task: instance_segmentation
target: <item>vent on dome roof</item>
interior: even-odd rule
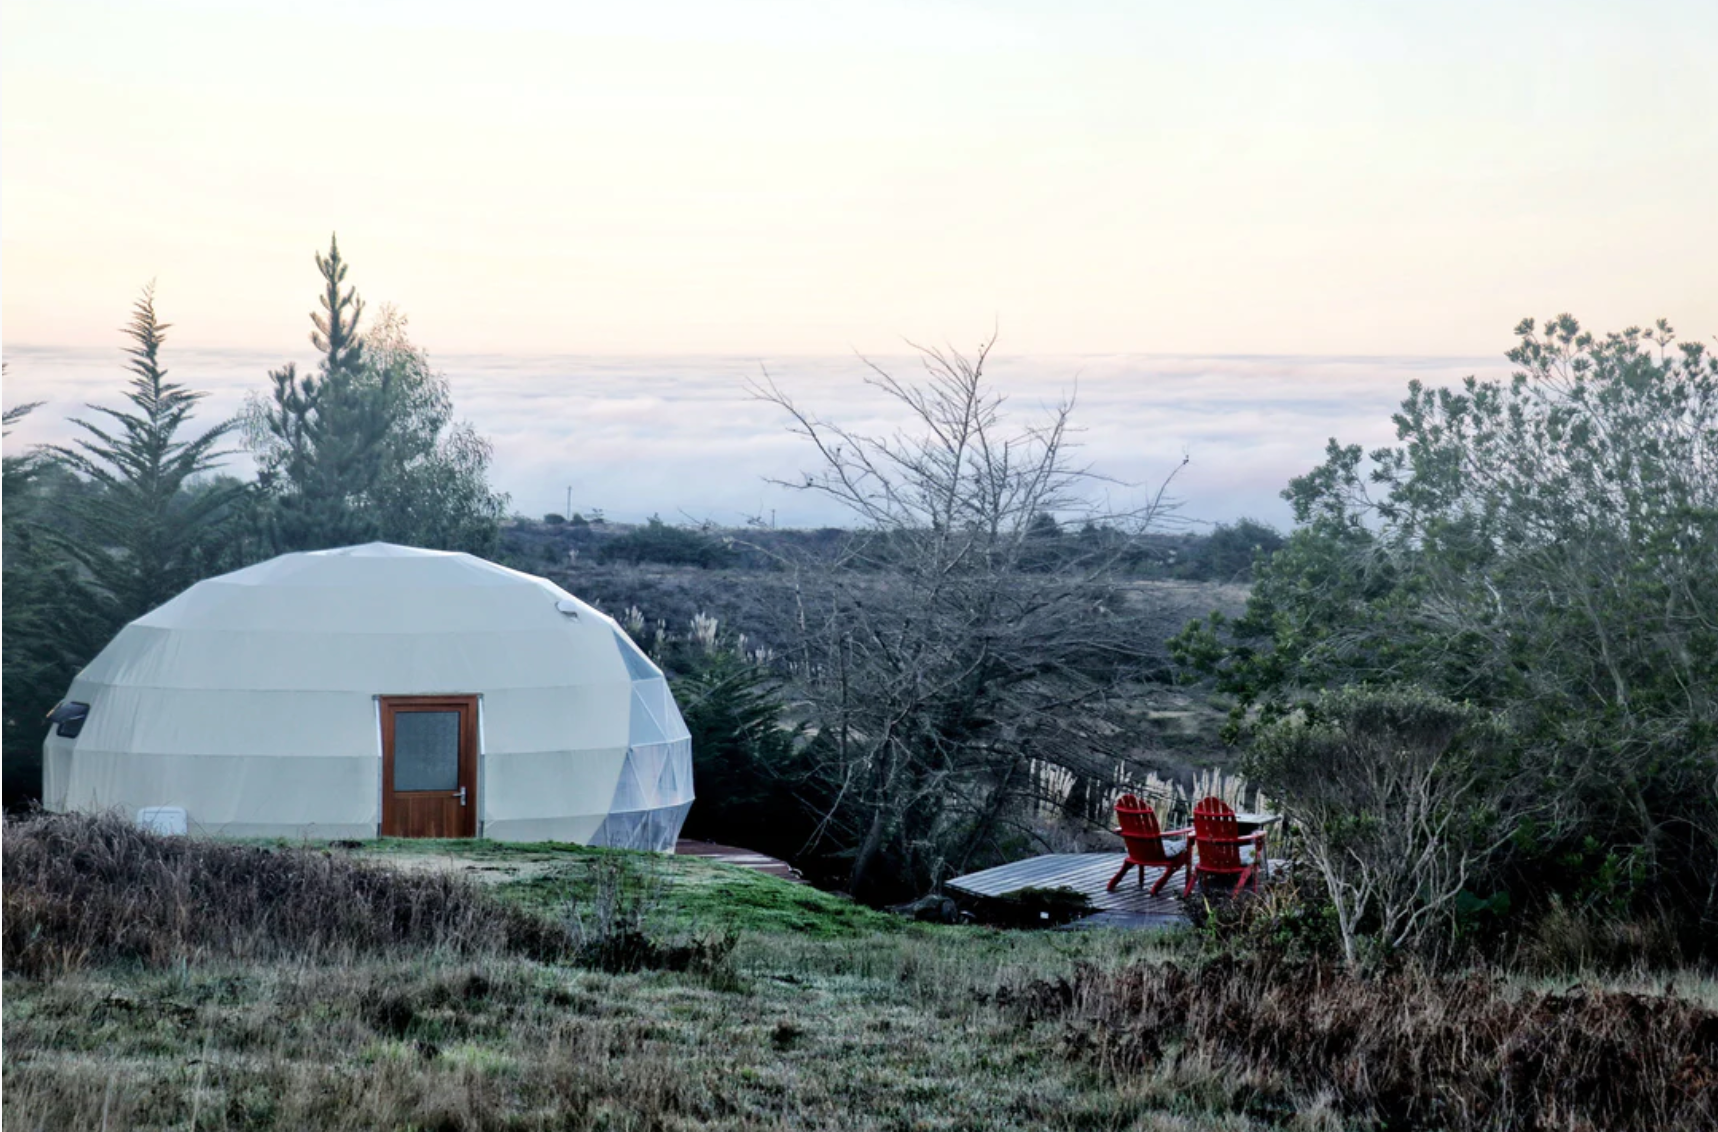
[[[578,603],[569,599],[564,599],[556,601],[556,607],[558,611],[565,615],[576,619],[579,615]]]

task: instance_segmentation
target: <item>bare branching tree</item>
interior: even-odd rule
[[[1018,821],[1045,764],[1085,771],[1112,756],[1120,691],[1162,663],[1166,616],[1152,624],[1153,604],[1117,574],[1139,535],[1169,512],[1165,483],[1139,507],[1123,512],[1101,510],[1095,499],[1115,486],[1072,460],[1071,399],[1052,406],[1037,423],[1014,425],[983,373],[993,343],[986,342],[970,357],[953,350],[920,349],[924,375],[912,383],[871,364],[868,383],[904,410],[908,425],[890,436],[868,435],[823,419],[797,404],[768,377],[753,392],[788,413],[791,430],[814,446],[817,467],[787,486],[833,500],[854,516],[857,528],[832,557],[796,563],[794,677],[808,703],[828,796],[820,834],[851,853],[850,888],[874,896],[935,882],[996,848]]]

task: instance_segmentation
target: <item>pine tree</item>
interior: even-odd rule
[[[365,306],[352,287],[340,292],[349,267],[340,256],[336,235],[331,234],[330,252],[326,257],[319,252],[315,254],[315,263],[325,282],[325,292],[318,298],[324,313],[311,312],[314,330],[310,340],[324,355],[322,366],[325,381],[339,375],[357,375],[362,361],[363,343],[358,334],[358,324]]]
[[[0,458],[0,464],[3,468],[3,496],[8,502],[27,488],[39,470],[39,458],[37,453],[31,452],[21,456],[7,454]],[[9,435],[11,428],[43,403],[31,402],[13,406],[4,410],[3,419],[0,423],[0,436]],[[4,373],[4,363],[0,363],[0,373]],[[0,514],[7,514],[6,509],[0,509]]]
[[[264,486],[276,494],[271,537],[279,551],[319,549],[362,542],[377,537],[379,530],[372,498],[386,459],[386,442],[391,423],[389,374],[369,381],[359,324],[365,306],[353,287],[343,287],[350,266],[342,257],[334,236],[327,255],[316,253],[315,262],[324,283],[319,312],[312,312],[312,342],[323,356],[317,376],[300,376],[292,363],[271,373],[273,405],[262,406],[260,425]]]
[[[382,539],[428,547],[494,553],[507,498],[490,490],[487,479],[491,448],[468,424],[455,423],[447,380],[407,337],[405,316],[385,305],[360,336],[359,321],[365,309],[354,288],[344,286],[348,268],[333,240],[327,255],[315,256],[324,285],[311,339],[322,356],[318,374],[301,376],[291,364],[271,373],[271,395],[251,398],[247,410],[247,443],[256,454],[263,484],[271,497],[271,539],[277,551],[312,550]]]
[[[4,553],[0,554],[6,615],[0,626],[0,718],[4,722],[3,795],[8,809],[39,794],[41,717],[58,691],[53,686],[59,672],[51,671],[52,659],[31,646],[36,642],[32,628],[41,622],[40,553],[24,516],[29,512],[46,467],[38,450],[19,455],[7,452],[3,458],[3,490],[0,517],[3,522]],[[41,404],[33,402],[4,409],[2,435],[9,435],[11,428]]]
[[[159,355],[169,325],[158,320],[152,284],[145,288],[124,331],[133,344],[126,349],[132,377],[126,397],[131,410],[85,406],[106,420],[72,419],[85,434],[68,446],[49,446],[47,452],[94,487],[73,501],[75,531],[48,529],[49,537],[84,571],[93,597],[106,611],[115,629],[179,593],[202,576],[199,565],[246,487],[235,483],[216,490],[190,491],[193,478],[213,470],[228,453],[215,447],[236,425],[224,420],[191,439],[180,438],[203,394],[168,380]]]
[[[115,628],[108,607],[92,600],[80,570],[33,519],[79,494],[69,474],[45,464],[43,476],[31,486],[32,500],[9,495],[6,502],[6,542],[3,566],[5,613],[0,640],[0,715],[3,719],[3,796],[8,809],[41,797],[41,747],[46,731],[45,715],[60,701],[73,677],[106,643]]]
[[[196,482],[225,455],[215,447],[234,425],[224,421],[191,439],[180,439],[202,394],[168,380],[159,356],[168,326],[158,319],[150,286],[137,301],[126,332],[131,378],[127,410],[88,405],[99,418],[73,421],[85,433],[69,446],[49,446],[4,459],[4,619],[0,656],[3,661],[4,791],[8,807],[38,796],[44,719],[75,675],[126,622],[167,600],[210,572],[210,561],[235,554],[229,523],[249,493],[240,481]],[[5,413],[5,425],[12,425],[34,406],[19,406]]]

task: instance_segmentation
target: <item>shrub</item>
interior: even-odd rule
[[[1244,956],[1269,956],[1297,960],[1334,960],[1342,957],[1342,943],[1335,910],[1320,884],[1290,872],[1285,878],[1275,880],[1256,894],[1237,898],[1187,900],[1186,909],[1208,952]]]
[[[1486,890],[1507,892],[1521,914],[1552,892],[1623,917],[1668,916],[1682,947],[1709,960],[1718,952],[1718,708],[1710,676],[1718,664],[1718,481],[1718,353],[1699,341],[1678,342],[1668,324],[1598,335],[1566,315],[1518,324],[1513,375],[1437,389],[1413,382],[1393,419],[1397,444],[1369,451],[1331,439],[1324,462],[1287,486],[1297,526],[1281,548],[1258,564],[1244,616],[1194,623],[1171,643],[1176,657],[1236,698],[1235,724],[1291,713],[1311,689],[1410,682],[1510,715],[1514,734],[1503,753],[1542,777],[1534,831],[1500,852]]]
[[[1241,518],[1233,524],[1218,524],[1190,557],[1190,562],[1178,573],[1187,577],[1220,582],[1252,582],[1255,562],[1267,558],[1283,546],[1285,539],[1274,527],[1250,518]]]
[[[784,709],[780,681],[769,670],[728,649],[687,650],[674,666],[687,674],[674,681],[673,689],[692,740],[695,780],[701,797],[720,800],[720,806],[702,802],[691,808],[683,836],[736,844],[786,859],[796,856],[815,839],[817,828],[811,805],[821,798],[796,730],[781,726]]]
[[[1097,911],[1085,894],[1076,889],[1057,887],[1028,887],[993,897],[977,898],[972,901],[974,914],[982,921],[1003,926],[1026,928],[1055,927],[1086,917]]]
[[[1445,941],[1437,931],[1453,923],[1456,901],[1489,855],[1498,830],[1497,814],[1506,761],[1497,755],[1499,725],[1485,713],[1414,688],[1380,690],[1348,688],[1318,698],[1299,715],[1274,722],[1259,735],[1248,754],[1245,770],[1298,825],[1302,853],[1326,887],[1348,963],[1355,964],[1368,944],[1386,951]]]
[[[652,563],[667,565],[683,565],[711,568],[729,565],[736,559],[732,549],[719,540],[693,530],[668,525],[653,515],[646,525],[610,539],[601,546],[600,557],[603,562],[620,561],[633,564]]]
[[[324,851],[268,848],[146,833],[117,815],[37,815],[5,821],[3,840],[4,969],[37,978],[90,966],[132,962],[158,967],[210,958],[338,960],[371,954],[429,950],[468,955],[509,952],[548,960],[568,953],[571,941],[561,928],[484,894],[468,879],[442,874],[410,874]]]
[[[732,933],[674,941],[661,939],[656,926],[664,895],[664,881],[654,869],[637,870],[619,856],[600,857],[591,867],[592,893],[586,901],[573,905],[566,924],[574,945],[574,958],[579,964],[614,973],[654,970],[687,971],[704,976],[723,989],[731,989],[738,981],[730,958],[738,940]]]

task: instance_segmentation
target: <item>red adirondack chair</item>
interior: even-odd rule
[[[1114,831],[1122,836],[1127,848],[1127,858],[1106,888],[1113,892],[1130,868],[1139,868],[1139,886],[1143,889],[1146,866],[1165,870],[1150,890],[1155,896],[1175,871],[1188,865],[1191,849],[1191,841],[1173,853],[1167,853],[1164,842],[1165,837],[1187,837],[1193,832],[1189,829],[1161,831],[1154,810],[1128,793],[1118,800],[1115,807],[1119,828]]]
[[[1259,877],[1265,870],[1265,835],[1264,830],[1241,836],[1234,811],[1219,798],[1207,797],[1196,804],[1193,815],[1195,858],[1188,870],[1185,894],[1190,896],[1200,877],[1208,874],[1238,877],[1234,889],[1238,892],[1251,881],[1256,892]],[[1241,850],[1246,846],[1252,846],[1251,860],[1246,860]]]

